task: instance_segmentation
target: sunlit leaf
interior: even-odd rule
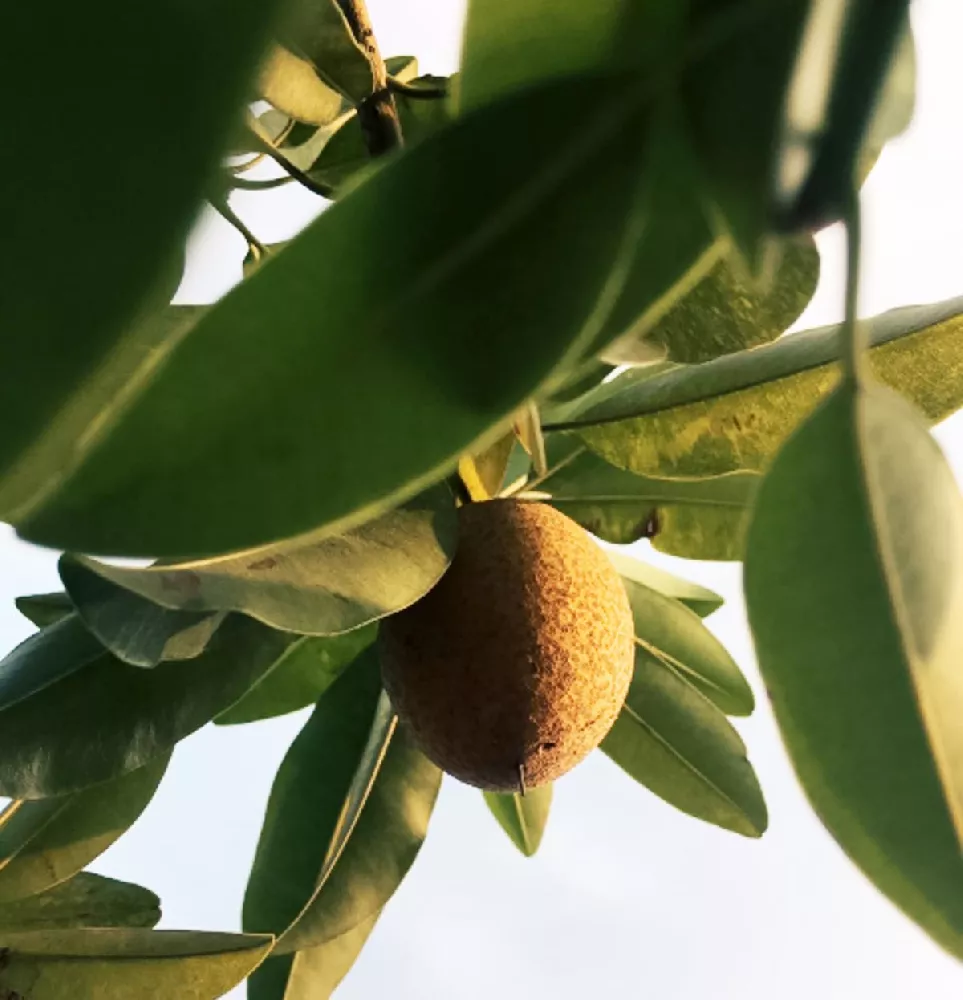
[[[616,544],[628,544],[647,537],[658,550],[682,557],[707,560],[741,559],[744,521],[760,476],[752,472],[739,472],[703,479],[664,479],[637,475],[612,466],[573,437],[557,444],[557,435],[550,450],[558,461],[550,475],[536,484],[535,490],[551,496],[549,502],[598,537]]]
[[[244,979],[260,963],[271,948],[272,938],[261,935],[241,935],[190,931],[126,929],[83,929],[17,933],[0,931],[0,997],[20,996],[34,1000],[155,1000],[159,997],[189,998],[193,1000],[215,1000]]]
[[[554,787],[549,784],[527,791],[524,796],[518,793],[507,793],[483,792],[485,802],[498,822],[521,853],[531,858],[540,846],[549,814]]]
[[[749,534],[745,578],[747,605],[759,663],[784,740],[802,784],[819,816],[846,852],[877,887],[951,953],[963,958],[963,864],[958,835],[963,808],[963,745],[959,722],[963,701],[960,665],[963,647],[963,504],[948,466],[920,416],[894,393],[877,386],[858,388],[847,382],[793,435],[775,461],[762,486]]]
[[[579,426],[585,441],[607,461],[641,475],[705,477],[741,470],[763,470],[786,437],[838,383],[838,325],[788,335],[771,345],[694,366],[681,366],[646,380],[636,380],[630,370],[606,385],[606,399],[578,414],[568,425]],[[935,304],[895,310],[869,320],[871,342],[870,365],[880,379],[909,397],[932,423],[942,420],[963,405],[963,298]]]
[[[6,930],[18,932],[89,927],[149,928],[155,926],[161,917],[160,902],[155,893],[139,886],[90,873],[82,872],[39,895],[0,904],[0,936]]]
[[[771,279],[758,288],[754,286],[740,261],[731,254],[720,257],[705,276],[688,293],[681,297],[651,329],[641,331],[646,346],[659,349],[673,361],[692,364],[769,343],[789,328],[812,298],[818,281],[820,257],[810,236],[805,241],[785,244],[778,267]],[[636,364],[639,334],[633,333],[605,348],[604,358],[612,364]]]
[[[0,812],[0,904],[42,892],[72,877],[96,858],[129,829],[150,802],[167,768],[170,756],[165,754],[144,766],[111,781],[65,796],[28,801],[17,799]]]

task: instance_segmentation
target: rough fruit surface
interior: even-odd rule
[[[553,781],[583,759],[606,735],[621,710],[632,675],[635,648],[632,615],[622,581],[606,556],[580,526],[546,505],[506,500],[466,504],[459,511],[459,548],[449,571],[427,595],[411,607],[383,621],[379,635],[384,683],[392,702],[427,756],[445,771],[470,784],[490,790],[519,790],[521,765],[526,788]]]

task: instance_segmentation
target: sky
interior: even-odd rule
[[[768,801],[771,828],[760,841],[745,839],[684,816],[635,783],[599,753],[557,783],[551,819],[539,854],[530,861],[519,855],[488,813],[479,792],[446,779],[423,851],[337,995],[338,1000],[368,1000],[389,990],[393,1000],[583,1000],[587,996],[645,996],[660,1000],[900,1000],[957,1000],[963,990],[963,970],[871,887],[814,818],[791,771],[756,673],[736,565],[687,562],[660,555],[641,543],[634,554],[715,589],[727,597],[726,606],[707,621],[749,675],[760,705],[752,719],[737,720]],[[148,885],[162,897],[165,927],[238,930],[243,888],[275,768],[307,715],[303,712],[250,726],[203,730],[180,745],[157,797],[135,827],[92,866],[98,872]],[[958,126],[963,80],[963,5],[947,0],[916,0],[913,16],[919,60],[917,113],[910,131],[886,150],[864,189],[864,265],[860,309],[864,315],[963,294],[963,147]],[[457,65],[462,0],[368,0],[384,55],[417,54],[424,72],[448,73]],[[54,553],[27,546],[0,528],[0,649],[10,649],[33,629],[12,607],[16,595],[58,589]],[[239,279],[244,246],[228,226],[211,213],[202,217],[191,241],[188,272],[178,296],[181,301],[212,301]],[[263,241],[289,239],[318,209],[316,200],[291,185],[264,196],[237,195],[233,205]],[[830,229],[817,238],[823,255],[820,288],[797,327],[821,325],[841,317],[843,262],[841,233]],[[963,417],[956,416],[935,430],[959,478],[963,478]]]

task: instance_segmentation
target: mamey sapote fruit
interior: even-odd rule
[[[491,790],[510,791],[551,782],[583,759],[607,734],[623,705],[634,667],[633,617],[621,579],[604,553],[580,526],[548,505],[510,500],[494,500],[464,505],[459,512],[459,546],[452,565],[438,584],[419,602],[382,622],[379,634],[384,684],[393,704],[427,756],[446,772],[472,785]]]

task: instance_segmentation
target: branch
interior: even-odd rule
[[[358,105],[358,117],[367,150],[372,157],[378,157],[400,147],[403,141],[399,118],[393,95],[389,87],[387,70],[378,47],[364,0],[336,0],[356,43],[366,56],[372,75],[372,94]]]

